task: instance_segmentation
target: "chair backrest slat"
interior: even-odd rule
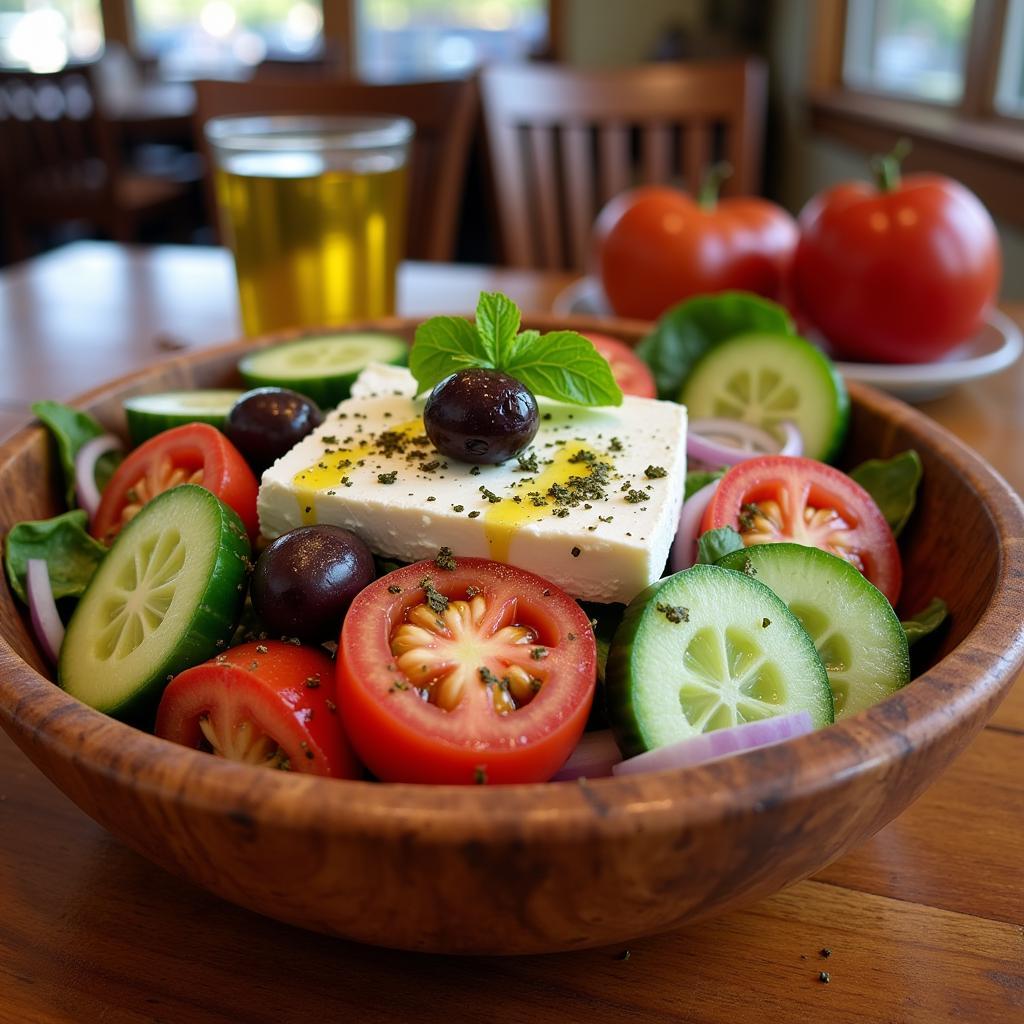
[[[559,218],[556,205],[559,192],[556,175],[557,171],[553,128],[535,125],[528,128],[533,178],[532,184],[536,215],[539,222],[540,262],[546,266],[560,266],[563,259]]]
[[[600,194],[602,203],[606,202],[631,185],[631,176],[630,132],[628,126],[620,122],[612,122],[598,127],[601,163],[600,174]]]
[[[734,174],[723,186],[723,195],[756,192],[760,179],[760,144],[765,108],[765,68],[759,60],[743,59],[604,70],[583,70],[551,65],[529,64],[486,67],[481,75],[483,110],[505,262],[522,267],[585,269],[589,254],[591,226],[600,205],[628,187],[646,183],[681,184],[696,190],[710,162],[725,157],[733,164]],[[552,152],[557,162],[553,172],[549,160]]]
[[[646,182],[654,184],[666,184],[672,179],[671,159],[672,139],[672,127],[663,121],[648,122],[642,130],[643,177]]]
[[[713,158],[712,145],[712,129],[709,124],[695,120],[685,128],[683,134],[683,161],[681,170],[687,189],[695,194],[699,190],[707,170]]]
[[[91,160],[100,161],[109,157],[106,147],[107,137],[102,128],[91,70],[88,66],[71,66],[58,72],[40,73],[0,69],[0,91],[4,100],[0,105],[0,163],[4,163],[7,175],[27,176],[63,171]]]
[[[574,183],[566,191],[566,206],[568,217],[568,234],[571,248],[570,265],[584,267],[589,259],[593,213],[595,205],[595,184],[590,169],[593,163],[592,149],[593,131],[588,125],[575,122],[565,126],[562,136],[567,181]]]

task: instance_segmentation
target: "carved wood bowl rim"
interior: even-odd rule
[[[973,489],[991,517],[1001,542],[991,600],[968,635],[957,647],[901,691],[864,712],[800,739],[694,768],[587,781],[494,787],[422,786],[322,779],[306,775],[254,770],[172,744],[114,720],[79,703],[38,672],[0,638],[0,723],[27,751],[79,765],[84,771],[131,784],[139,793],[182,802],[201,812],[243,813],[257,826],[279,831],[347,834],[372,832],[382,842],[418,832],[444,844],[570,841],[584,831],[594,840],[676,827],[682,819],[696,830],[733,815],[752,814],[778,802],[815,798],[837,782],[879,769],[912,751],[937,743],[967,720],[977,729],[992,712],[1024,664],[1024,505],[993,468],[948,431],[898,400],[851,381],[851,400],[897,425],[906,426],[938,451]],[[177,365],[184,367],[317,331],[290,331],[191,352],[119,378],[72,401],[82,407],[115,395]],[[559,326],[611,334],[636,342],[648,325],[582,316],[529,316],[528,324],[544,330]],[[28,426],[0,446],[0,482],[21,450],[38,441],[39,426]],[[332,331],[409,330],[419,321],[407,318],[385,318]]]

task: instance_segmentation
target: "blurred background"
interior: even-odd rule
[[[266,83],[346,79],[378,84],[472,77],[481,66],[518,61],[549,62],[586,68],[752,55],[763,59],[768,71],[767,112],[760,130],[764,149],[755,189],[796,213],[822,186],[867,174],[866,158],[904,136],[914,143],[907,169],[929,169],[956,177],[977,193],[997,219],[1005,257],[1004,298],[1024,298],[1024,206],[1018,196],[1024,177],[1024,0],[454,0],[0,0],[0,218],[0,262],[9,263],[73,239],[114,237],[126,241],[202,244],[216,241],[196,110],[196,80]],[[77,108],[99,134],[103,144],[89,152],[83,140],[77,167],[27,182],[7,126],[34,116],[60,123]],[[473,132],[453,251],[459,261],[501,263],[482,117]],[[48,215],[24,223],[22,193],[49,187]],[[103,195],[96,208],[61,201],[87,185]],[[66,75],[77,69],[83,73],[69,92]]]

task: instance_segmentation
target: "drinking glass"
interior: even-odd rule
[[[415,126],[408,119],[399,117],[271,115],[214,118],[204,128],[214,157],[216,190],[222,235],[234,254],[244,332],[251,336],[282,328],[325,325],[392,314],[395,310],[395,277],[405,241],[408,157]]]

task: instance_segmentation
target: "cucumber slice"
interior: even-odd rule
[[[845,385],[832,363],[814,346],[798,336],[751,333],[732,338],[710,350],[697,364],[684,383],[679,401],[687,406],[691,418],[722,417],[748,422],[778,434],[777,427],[781,422],[792,421],[799,429],[804,439],[804,455],[825,462],[836,455],[845,436],[849,414],[849,402]]]
[[[746,722],[806,710],[817,728],[833,722],[833,705],[827,675],[810,637],[779,597],[756,579],[712,565],[697,565],[655,583],[631,602],[613,639],[605,680],[609,718],[624,758],[694,735]]]
[[[162,431],[189,423],[198,422],[206,423],[218,428],[222,428],[231,409],[243,392],[237,389],[213,389],[209,390],[178,391],[136,396],[123,401],[130,436],[135,446]]]
[[[250,550],[245,530],[236,513],[204,488],[186,483],[158,495],[123,529],[96,572],[71,617],[60,652],[58,674],[60,685],[71,695],[98,710],[119,718],[142,722],[154,712],[165,685],[176,673],[210,658],[230,640],[242,609]]]
[[[401,365],[408,360],[408,345],[401,337],[382,334],[347,334],[306,338],[258,351],[243,358],[239,364],[239,372],[248,387],[277,386],[290,388],[314,400],[323,408],[331,408],[349,396],[351,385],[362,370],[371,362]]]
[[[757,579],[778,594],[809,632],[828,673],[837,719],[854,714],[889,696],[910,681],[911,668],[906,633],[887,599],[850,562],[822,550],[793,543],[756,545],[723,557],[715,564],[736,570],[755,570]]]

